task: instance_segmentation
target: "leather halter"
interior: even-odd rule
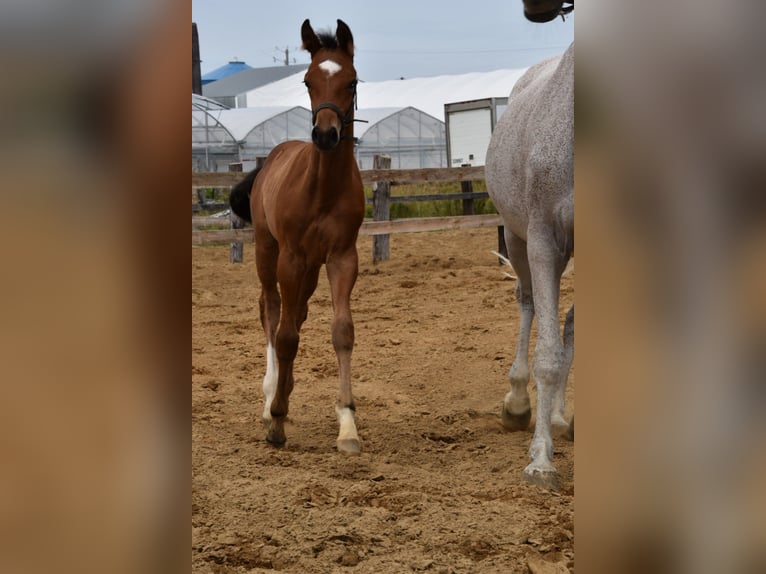
[[[367,120],[358,120],[353,118],[354,111],[358,109],[357,104],[357,93],[356,86],[354,86],[353,99],[351,104],[345,114],[336,104],[329,102],[320,103],[316,108],[312,109],[312,125],[315,125],[318,112],[323,109],[329,109],[336,113],[341,123],[341,135],[342,133],[344,128],[356,122],[360,122],[367,123]],[[343,140],[354,140],[352,136],[342,136],[338,139]]]
[[[530,21],[538,23],[543,23],[548,22],[554,19],[558,16],[561,16],[564,21],[566,16],[574,10],[574,0],[565,0],[560,8],[548,12],[535,14],[530,14],[525,11],[524,13],[526,18]],[[571,4],[571,6],[564,6],[563,4]]]

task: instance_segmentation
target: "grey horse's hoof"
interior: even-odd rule
[[[558,477],[558,474],[555,469],[536,468],[531,465],[524,469],[524,478],[527,482],[548,490],[559,490],[560,488]]]
[[[502,413],[502,423],[505,429],[512,432],[522,431],[527,429],[531,420],[531,409],[528,410],[520,414],[513,414],[508,411],[505,406],[503,406]]]
[[[337,447],[338,451],[347,454],[359,454],[361,451],[360,442],[356,439],[338,439],[337,442]]]

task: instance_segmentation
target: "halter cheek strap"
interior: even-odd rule
[[[344,128],[354,122],[360,122],[367,123],[367,120],[358,120],[353,118],[354,111],[357,109],[357,93],[354,89],[353,99],[349,109],[344,113],[336,104],[329,102],[320,103],[316,108],[312,109],[312,125],[316,123],[316,118],[319,111],[323,109],[329,109],[336,113],[341,123],[341,134]],[[343,140],[353,140],[353,136],[345,136],[341,135],[340,139]]]

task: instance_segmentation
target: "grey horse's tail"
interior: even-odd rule
[[[259,167],[248,173],[245,178],[234,186],[230,194],[229,203],[232,211],[241,218],[248,222],[252,222],[252,218],[250,206],[250,196],[253,184],[261,168]]]

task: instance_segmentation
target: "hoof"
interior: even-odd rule
[[[273,446],[280,448],[284,446],[286,442],[286,436],[281,428],[276,428],[272,425],[269,429],[266,436],[266,441]]]
[[[348,454],[359,454],[361,450],[359,441],[356,439],[338,439],[337,442],[337,447],[338,451]]]
[[[520,414],[511,414],[503,405],[502,414],[502,423],[505,429],[512,432],[522,431],[527,429],[531,420],[531,409],[528,410]]]
[[[267,435],[266,440],[267,443],[272,446],[276,448],[282,448],[286,445],[286,440],[280,441],[273,439],[271,436]]]
[[[559,485],[558,474],[554,468],[541,468],[535,467],[531,464],[524,469],[524,478],[527,482],[548,490],[559,490],[560,486]]]

